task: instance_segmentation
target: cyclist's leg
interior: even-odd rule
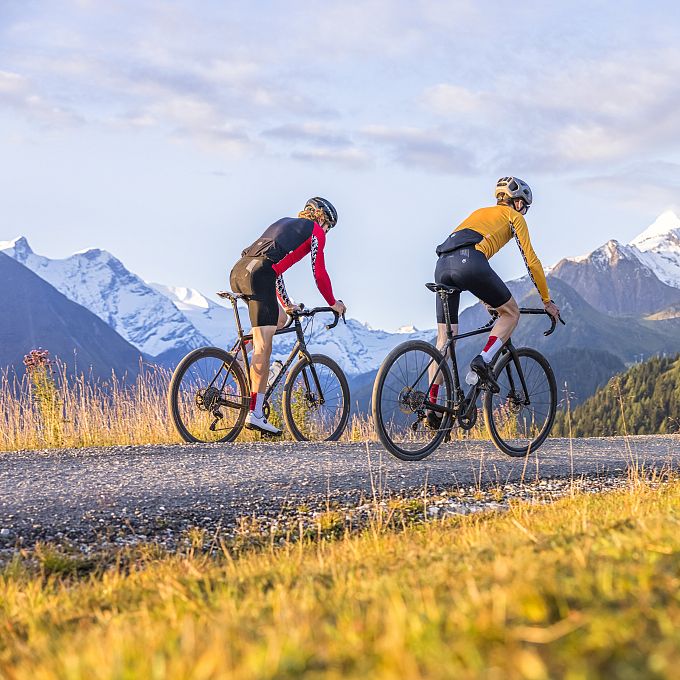
[[[519,309],[507,286],[490,266],[485,256],[478,251],[472,256],[474,275],[468,282],[467,288],[476,296],[490,307],[496,310],[499,316],[492,328],[485,346],[478,355],[473,358],[470,365],[471,369],[476,373],[496,391],[498,386],[490,370],[489,366],[506,341],[510,337],[516,326],[519,319]]]
[[[520,316],[518,304],[512,296],[508,302],[500,306],[495,308],[499,315],[497,320],[491,330],[490,336],[496,336],[504,342],[509,339],[517,326]]]
[[[269,374],[273,340],[276,331],[285,325],[288,317],[282,307],[277,302],[277,321],[275,325],[253,326],[252,330],[253,340],[253,350],[250,373],[253,392],[261,394],[266,392]],[[264,317],[259,306],[255,313],[258,322]],[[271,318],[268,312],[267,319]]]
[[[445,321],[444,304],[437,293],[436,300],[437,332],[437,348],[442,351],[448,339],[447,328]],[[435,270],[435,282],[447,285],[456,285],[450,279],[448,256],[441,256],[438,261]],[[434,381],[430,389],[429,399],[436,404],[439,394],[439,388],[443,382],[443,376],[441,371],[437,372],[437,367],[434,363],[430,365],[428,374],[430,382]],[[459,294],[447,296],[447,301],[453,335],[457,334],[458,326],[458,314],[460,298]]]
[[[269,325],[267,326],[256,326],[252,328],[253,340],[253,350],[250,368],[250,372],[252,391],[259,394],[264,394],[266,391],[269,372],[273,337],[277,329],[277,325]]]
[[[263,415],[264,396],[266,392],[273,337],[277,329],[281,310],[277,300],[275,282],[276,276],[269,261],[263,258],[243,258],[232,271],[231,280],[232,288],[248,296],[249,315],[252,327],[253,343],[250,371],[251,384],[250,411],[246,424],[273,434],[277,434],[281,431],[268,424]]]

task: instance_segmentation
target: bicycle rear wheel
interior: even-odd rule
[[[241,431],[248,411],[248,399],[244,374],[240,365],[232,355],[220,348],[204,347],[191,352],[178,364],[171,379],[168,396],[171,415],[176,428],[185,442],[222,442],[233,441]]]
[[[526,386],[525,390],[511,353],[507,353],[500,358],[494,369],[494,373],[501,389],[496,395],[487,390],[484,399],[484,415],[486,426],[496,447],[505,454],[515,457],[523,457],[540,447],[550,433],[555,417],[557,397],[556,381],[551,367],[546,358],[534,349],[528,348],[515,349]]]
[[[386,357],[376,376],[372,399],[372,410],[375,428],[380,440],[388,451],[400,459],[407,461],[421,460],[434,451],[440,444],[450,428],[451,414],[445,414],[439,426],[432,429],[426,422],[429,385],[428,366],[441,364],[443,355],[433,346],[423,341],[409,341],[398,346]],[[452,403],[452,379],[449,365],[445,362],[442,366],[443,384],[439,387],[438,401],[439,405]]]
[[[342,370],[335,361],[324,355],[313,354],[311,365],[305,357],[297,362],[288,375],[284,386],[283,397],[283,412],[286,425],[294,438],[298,441],[336,441],[341,436],[347,425],[350,407],[350,394],[347,380]]]

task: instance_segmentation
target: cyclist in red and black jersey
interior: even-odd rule
[[[277,329],[286,323],[286,314],[300,308],[287,295],[282,273],[310,253],[313,273],[318,288],[328,305],[339,314],[345,314],[346,306],[334,296],[329,275],[326,270],[324,252],[327,232],[337,223],[337,211],[329,201],[319,196],[308,200],[298,218],[282,218],[268,227],[260,238],[242,252],[242,256],[231,271],[230,280],[232,290],[248,296],[248,305],[253,337],[253,351],[250,370],[252,390],[249,411],[245,427],[276,435],[281,434],[280,430],[268,422],[263,413],[264,395],[266,391],[273,337]]]

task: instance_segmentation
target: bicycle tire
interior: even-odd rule
[[[504,438],[501,433],[503,425],[500,421],[502,415],[499,409],[494,409],[494,399],[500,405],[503,399],[504,383],[503,373],[513,358],[511,353],[503,354],[494,367],[494,374],[501,387],[501,391],[498,395],[487,391],[484,398],[484,418],[487,429],[495,446],[502,452],[511,457],[524,457],[530,452],[538,449],[549,435],[555,419],[557,400],[557,389],[554,374],[548,360],[541,354],[532,348],[522,347],[514,350],[519,360],[527,358],[532,360],[543,372],[549,397],[545,421],[536,435],[525,446],[513,446],[506,439],[518,439],[514,437]],[[526,383],[532,377],[522,368]],[[513,362],[511,371],[518,380],[516,369]],[[521,408],[516,404],[517,414],[521,413]],[[531,389],[527,384],[527,388],[530,393]]]
[[[319,412],[323,405],[318,403],[317,398],[313,392],[304,395],[306,402],[307,410],[302,413],[293,405],[298,377],[309,364],[308,358],[301,358],[289,372],[285,382],[282,396],[284,420],[289,431],[296,441],[337,441],[347,426],[350,410],[350,393],[347,378],[338,364],[326,355],[312,354],[311,359],[314,366],[325,366],[337,379],[340,392],[341,403],[339,413],[334,416],[330,426],[332,430],[327,434],[318,437],[312,436],[314,432],[322,432],[318,423],[318,417],[316,426],[310,423],[306,425],[297,421],[313,411]],[[329,398],[329,391],[332,389],[322,377],[319,370],[316,370],[322,392],[325,387],[327,391],[325,398]],[[313,382],[310,370],[303,379]]]
[[[234,441],[242,430],[248,411],[245,377],[241,366],[231,354],[220,348],[214,347],[203,347],[192,351],[181,360],[174,371],[169,385],[168,396],[169,408],[175,427],[184,441],[191,443],[209,443]],[[180,389],[183,380],[191,368],[204,359],[213,359],[229,367],[225,376],[233,375],[239,392],[231,398],[241,401],[241,405],[233,425],[227,430],[223,436],[214,438],[201,438],[189,429],[186,414],[180,405]],[[200,410],[197,405],[195,410],[191,411],[195,415]],[[187,411],[191,401],[187,402]],[[237,410],[231,408],[231,413]],[[197,397],[194,395],[194,403]]]
[[[430,430],[432,439],[420,448],[406,448],[397,441],[397,436],[404,438],[409,427],[405,418],[403,423],[396,423],[394,432],[387,426],[388,422],[393,422],[394,415],[382,404],[386,388],[397,391],[386,384],[390,378],[391,370],[397,366],[400,359],[411,353],[422,352],[438,364],[443,360],[442,354],[432,345],[426,342],[414,340],[403,343],[392,350],[381,364],[375,379],[372,395],[372,412],[375,430],[382,444],[392,454],[403,461],[415,461],[422,460],[438,448],[450,428],[452,420],[451,413],[444,414],[439,430]],[[452,376],[448,362],[444,362],[443,371],[445,394],[441,396],[449,403],[452,399]],[[403,391],[406,387],[399,391],[399,400]],[[408,358],[405,362],[408,371]],[[424,381],[429,385],[429,378]],[[414,424],[419,425],[419,418]],[[415,358],[413,363],[417,366]],[[412,431],[414,422],[410,427]]]

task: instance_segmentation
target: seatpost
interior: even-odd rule
[[[447,338],[451,339],[453,336],[451,325],[450,311],[447,301],[448,294],[444,291],[440,291],[439,293],[442,303],[444,311],[445,322],[447,327]]]
[[[232,296],[231,301],[234,308],[234,313],[239,337],[243,337],[243,331],[240,319],[238,308],[238,299]]]

